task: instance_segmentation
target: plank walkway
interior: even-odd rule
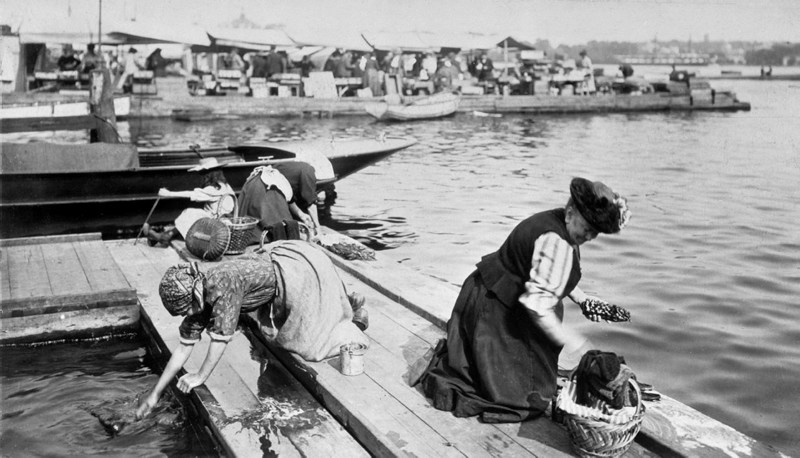
[[[386,457],[405,456],[467,456],[471,457],[526,456],[574,456],[566,430],[545,417],[519,424],[482,424],[475,418],[456,418],[452,414],[434,409],[418,387],[409,386],[408,381],[414,368],[444,334],[441,328],[398,302],[398,297],[389,297],[361,279],[340,268],[340,274],[348,288],[364,294],[370,315],[370,323],[366,333],[372,345],[365,355],[365,372],[356,376],[341,375],[339,357],[320,362],[308,362],[295,355],[261,341],[288,369],[355,437],[374,456]],[[635,444],[626,455],[632,457],[658,456]],[[185,259],[196,260],[180,242],[172,244]],[[334,255],[329,254],[338,263],[347,263]]]
[[[457,418],[433,408],[418,387],[409,387],[408,380],[419,368],[424,355],[440,340],[458,290],[452,286],[376,256],[375,261],[347,261],[328,252],[348,288],[365,294],[371,322],[366,332],[372,343],[365,355],[365,373],[355,376],[341,375],[338,357],[314,364],[264,342],[258,332],[237,333],[209,380],[190,394],[188,403],[224,455],[232,456],[515,456],[573,456],[566,430],[546,417],[517,424],[482,424],[474,418]],[[28,319],[27,331],[48,330],[49,320],[70,323],[70,313],[82,313],[71,327],[102,320],[104,314],[122,302],[134,308],[155,360],[164,365],[178,343],[178,326],[182,318],[170,316],[161,304],[157,287],[166,268],[190,257],[179,241],[170,249],[155,248],[128,240],[102,242],[96,235],[0,240],[0,342],[24,326],[13,320]],[[781,456],[777,451],[665,395],[660,402],[649,402],[641,433],[625,456]],[[196,347],[186,369],[196,371],[205,357],[208,338]],[[327,235],[348,243],[357,243],[326,228]]]
[[[56,340],[66,337],[89,337],[138,328],[139,308],[135,292],[109,254],[98,233],[73,236],[42,237],[0,240],[0,343],[18,343],[36,340]]]
[[[773,447],[758,441],[668,396],[663,395],[659,402],[645,402],[646,411],[641,430],[636,439],[636,443],[659,456],[724,457],[772,457],[785,456]],[[412,311],[418,316],[424,316],[437,328],[444,329],[459,290],[448,284],[420,274],[401,264],[381,260],[378,253],[378,261],[347,261],[332,255],[335,264],[346,272]],[[562,367],[573,367],[577,362],[576,355],[567,353],[559,362]],[[432,335],[428,333],[427,344],[433,344]],[[328,230],[329,236],[345,237]],[[639,453],[633,447],[630,453]]]

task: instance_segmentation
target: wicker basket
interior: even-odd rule
[[[185,240],[187,250],[195,256],[205,261],[215,261],[222,257],[228,248],[231,241],[231,237],[232,233],[229,227],[216,218],[199,218],[190,228],[187,233]]]
[[[259,223],[257,218],[246,216],[239,217],[223,218],[220,220],[230,229],[231,233],[230,242],[225,254],[230,255],[235,255],[242,254],[250,243],[252,239],[252,229]]]
[[[644,413],[641,391],[635,380],[631,377],[630,382],[636,395],[636,409],[633,415],[612,415],[605,413],[600,400],[595,407],[589,407],[576,404],[576,398],[575,381],[571,379],[559,394],[556,404],[559,416],[563,416],[563,422],[567,428],[572,445],[576,453],[582,457],[615,457],[623,455],[629,448],[640,429]]]

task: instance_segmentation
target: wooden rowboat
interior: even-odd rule
[[[383,121],[407,121],[438,118],[452,115],[457,111],[460,101],[460,96],[456,94],[446,93],[441,93],[406,104],[395,104],[386,102],[367,104],[364,109],[371,115],[377,119]]]
[[[253,144],[207,149],[161,151],[155,150],[138,151],[134,145],[98,143],[86,145],[71,145],[40,143],[22,144],[4,143],[0,158],[0,238],[49,235],[79,232],[100,232],[108,236],[134,227],[138,229],[156,200],[158,189],[187,190],[198,186],[196,174],[188,173],[189,168],[197,164],[198,157],[215,157],[225,164],[223,171],[229,183],[238,192],[255,167],[301,160],[315,166],[318,189],[324,189],[341,179],[416,143],[415,139],[404,137],[379,139],[361,138],[340,140]],[[191,204],[187,199],[161,198],[151,218],[152,224],[163,224],[173,221],[183,208]]]

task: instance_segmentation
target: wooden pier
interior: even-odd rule
[[[406,383],[422,358],[444,335],[443,328],[457,293],[456,288],[376,255],[373,261],[348,261],[329,253],[348,288],[365,294],[371,324],[366,331],[372,345],[365,355],[365,373],[355,376],[342,375],[337,357],[313,364],[285,351],[266,344],[256,332],[237,333],[208,381],[188,395],[190,407],[217,442],[220,453],[231,456],[468,456],[574,456],[566,430],[546,417],[515,424],[482,424],[474,418],[459,418],[433,408],[419,390]],[[2,276],[2,335],[18,325],[9,319],[7,293],[16,310],[24,310],[25,292],[29,305],[48,298],[78,297],[87,294],[83,289],[63,290],[56,284],[77,285],[75,278],[103,277],[99,284],[125,286],[124,291],[134,291],[140,307],[139,323],[155,359],[163,365],[178,344],[178,326],[182,318],[170,316],[161,304],[157,289],[165,269],[191,257],[179,241],[166,250],[130,240],[100,241],[89,235],[85,241],[48,238],[2,241],[0,272]],[[639,435],[626,456],[781,456],[777,451],[665,395],[660,402],[646,402],[647,412]],[[85,243],[106,254],[104,268],[64,261],[72,258],[68,245],[77,253]],[[34,285],[22,287],[21,278],[41,278],[42,272],[62,280],[50,283],[50,291]],[[209,339],[202,339],[186,366],[191,372],[200,368]],[[119,272],[122,279],[107,280]],[[337,237],[336,233],[326,230],[328,236]],[[32,321],[25,325],[31,332]]]

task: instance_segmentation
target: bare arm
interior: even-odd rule
[[[158,402],[164,390],[186,362],[193,351],[194,345],[181,342],[178,348],[176,348],[156,384],[147,396],[139,404],[135,412],[136,418],[142,418],[147,415]]]
[[[586,300],[588,297],[577,285],[569,295],[570,299],[576,303],[577,304],[579,304]]]
[[[187,393],[194,388],[203,384],[211,374],[221,358],[227,346],[227,341],[217,340],[212,340],[210,344],[204,361],[201,366],[200,370],[196,373],[188,373],[179,379],[177,386],[182,392]]]
[[[307,213],[300,209],[296,203],[293,202],[289,204],[291,213],[299,220],[308,226],[312,229],[316,228],[315,227],[315,223],[312,217]]]

